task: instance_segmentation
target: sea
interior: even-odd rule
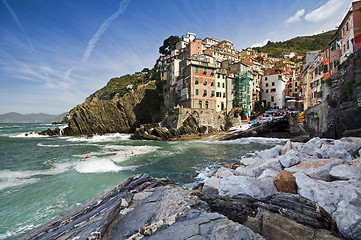
[[[62,136],[42,136],[36,133],[48,128],[67,127],[63,125],[55,125],[40,123],[20,123],[12,124],[0,123],[0,239],[11,239],[55,217],[110,188],[134,174],[147,173],[153,177],[172,179],[187,188],[191,188],[206,180],[216,168],[229,164],[237,164],[243,155],[247,153],[267,149],[284,142],[286,139],[264,138],[246,138],[228,141],[211,142],[207,141],[158,141],[130,140],[130,134],[117,133],[113,134],[95,135],[90,140],[83,136],[76,137]]]

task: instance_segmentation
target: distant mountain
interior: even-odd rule
[[[308,51],[322,50],[328,44],[332,36],[337,31],[335,30],[311,36],[306,36],[298,37],[282,42],[273,42],[269,41],[265,46],[261,47],[254,48],[260,51],[268,53],[271,57],[281,57],[281,53],[285,51],[291,51],[296,52],[301,55],[305,55]]]
[[[65,113],[58,115],[53,115],[41,113],[35,114],[22,114],[14,112],[4,114],[0,114],[0,123],[47,123],[58,122],[62,120],[63,118],[67,113]]]

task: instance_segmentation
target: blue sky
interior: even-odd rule
[[[315,34],[334,29],[338,26],[351,5],[351,0],[192,0],[40,0],[0,0],[0,114],[13,111],[23,113],[37,113],[41,112],[55,114],[66,112],[84,101],[87,96],[104,86],[111,78],[142,70],[145,67],[152,68],[159,54],[158,49],[162,44],[164,39],[171,35],[181,36],[189,32],[196,33],[199,38],[211,37],[232,41],[237,50],[271,41],[282,41],[298,36]]]

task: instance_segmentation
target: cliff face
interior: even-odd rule
[[[110,100],[98,100],[88,101],[73,108],[65,118],[64,121],[68,122],[69,126],[63,130],[63,135],[78,135],[99,134],[119,132],[132,132],[141,124],[156,122],[161,120],[162,93],[161,88],[155,81],[152,81],[147,84],[139,86],[136,90],[133,90],[121,97],[116,97]]]
[[[322,86],[322,103],[310,108],[306,112],[305,121],[307,130],[313,135],[321,137],[334,138],[340,138],[343,136],[352,136],[361,137],[361,51],[359,50],[345,62],[339,72],[328,79],[326,81]]]

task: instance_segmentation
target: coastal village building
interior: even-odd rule
[[[178,107],[200,109],[212,109],[218,112],[230,113],[235,107],[242,111],[242,118],[248,118],[256,111],[255,106],[262,101],[265,108],[286,108],[303,110],[320,103],[322,95],[321,86],[325,80],[337,72],[340,66],[350,54],[361,48],[361,1],[352,2],[352,8],[348,12],[338,28],[335,34],[324,49],[317,51],[309,52],[304,56],[299,55],[295,52],[287,51],[283,52],[283,58],[270,57],[266,54],[251,48],[246,49],[240,52],[235,50],[232,42],[208,37],[202,40],[193,33],[186,33],[176,45],[176,49],[167,56],[161,56],[157,62],[160,78],[163,82],[164,104],[165,108]]]
[[[279,69],[273,68],[274,69],[269,69],[265,71],[265,75],[262,79],[261,86],[262,91],[261,94],[261,98],[267,108],[276,109],[282,109],[285,105],[285,94],[286,84],[287,80],[283,72]]]
[[[216,77],[215,73],[217,68],[215,62],[214,58],[206,55],[194,55],[190,58],[187,58],[181,62],[182,69],[180,78],[177,82],[177,89],[180,96],[180,103],[182,107],[188,108],[211,109],[216,109],[216,98],[215,94],[216,90]]]

